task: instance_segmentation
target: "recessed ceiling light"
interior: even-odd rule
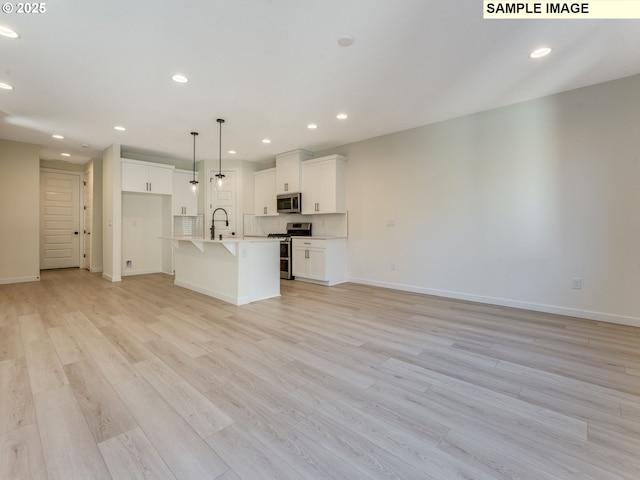
[[[69,157],[72,156],[68,153],[61,153],[61,156]]]
[[[115,126],[114,129],[118,131],[124,131],[127,129],[123,126],[117,125],[119,126]]]
[[[348,115],[344,113],[340,113],[335,117],[338,119],[343,120],[348,118]]]
[[[64,139],[64,136],[57,134],[53,134],[52,137],[56,139]]]
[[[345,35],[338,38],[338,44],[343,47],[347,47],[353,44],[355,40],[352,36],[346,35]]]
[[[10,85],[6,83],[0,82],[0,89],[8,90],[12,90],[14,89],[13,86]]]
[[[316,129],[319,127],[315,124],[312,123],[306,126],[308,127],[306,128],[311,129]]]
[[[177,83],[186,83],[190,80],[187,77],[181,74],[174,74],[171,79]]]
[[[0,26],[0,35],[10,38],[15,39],[19,38],[20,36],[17,32],[8,27],[1,25]]]
[[[267,144],[271,143],[271,140],[270,139],[266,139],[266,138],[262,140],[262,143]]]
[[[530,54],[530,58],[535,59],[544,57],[550,54],[552,50],[548,47],[542,47],[532,51]]]
[[[234,150],[229,150],[228,153],[231,154],[235,154],[238,153]]]

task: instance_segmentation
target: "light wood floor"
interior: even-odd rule
[[[83,270],[45,271],[39,283],[0,286],[0,479],[257,479],[460,479],[477,480],[500,479],[640,479],[640,329],[456,301],[350,284],[326,287],[283,281],[281,297],[237,308],[172,285],[172,277],[161,275],[130,277],[115,285]]]

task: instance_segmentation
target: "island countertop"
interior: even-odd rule
[[[159,238],[168,240],[183,241],[191,241],[209,243],[222,243],[229,242],[233,243],[248,242],[279,241],[280,240],[276,238],[264,237],[254,237],[250,236],[242,237],[238,237],[232,236],[228,237],[224,237],[221,239],[210,239],[210,237],[196,236],[163,236]]]
[[[234,255],[237,250],[237,245],[243,243],[270,242],[279,242],[279,239],[275,238],[261,237],[223,237],[222,240],[218,239],[213,240],[208,237],[198,236],[161,236],[160,238],[171,242],[176,249],[180,248],[178,242],[190,242],[201,251],[204,251],[204,244],[220,244],[224,246]]]

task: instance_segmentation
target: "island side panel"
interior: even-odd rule
[[[175,273],[174,284],[240,306],[238,291],[239,270],[238,257],[233,255],[220,243],[204,243],[204,251],[202,252],[190,242],[180,240],[179,247],[174,251]]]
[[[280,242],[260,241],[256,242],[239,242],[239,282],[238,287],[241,304],[280,296]]]

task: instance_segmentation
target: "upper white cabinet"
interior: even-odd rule
[[[313,153],[300,149],[276,155],[276,194],[301,192],[301,162],[312,158]]]
[[[257,216],[264,216],[277,215],[276,188],[276,168],[271,168],[265,170],[254,172],[254,214]]]
[[[173,190],[173,178],[174,166],[127,159],[122,159],[121,163],[122,169],[122,191],[149,193],[171,195]]]
[[[193,172],[182,170],[175,170],[173,176],[173,216],[181,215],[192,216],[197,215],[198,203],[198,199],[197,195],[193,193],[192,186],[190,182],[193,178]],[[198,180],[198,175],[196,171],[196,180]]]
[[[346,189],[346,157],[339,155],[330,155],[328,156],[302,162],[302,214],[313,214],[346,213],[345,193]]]

